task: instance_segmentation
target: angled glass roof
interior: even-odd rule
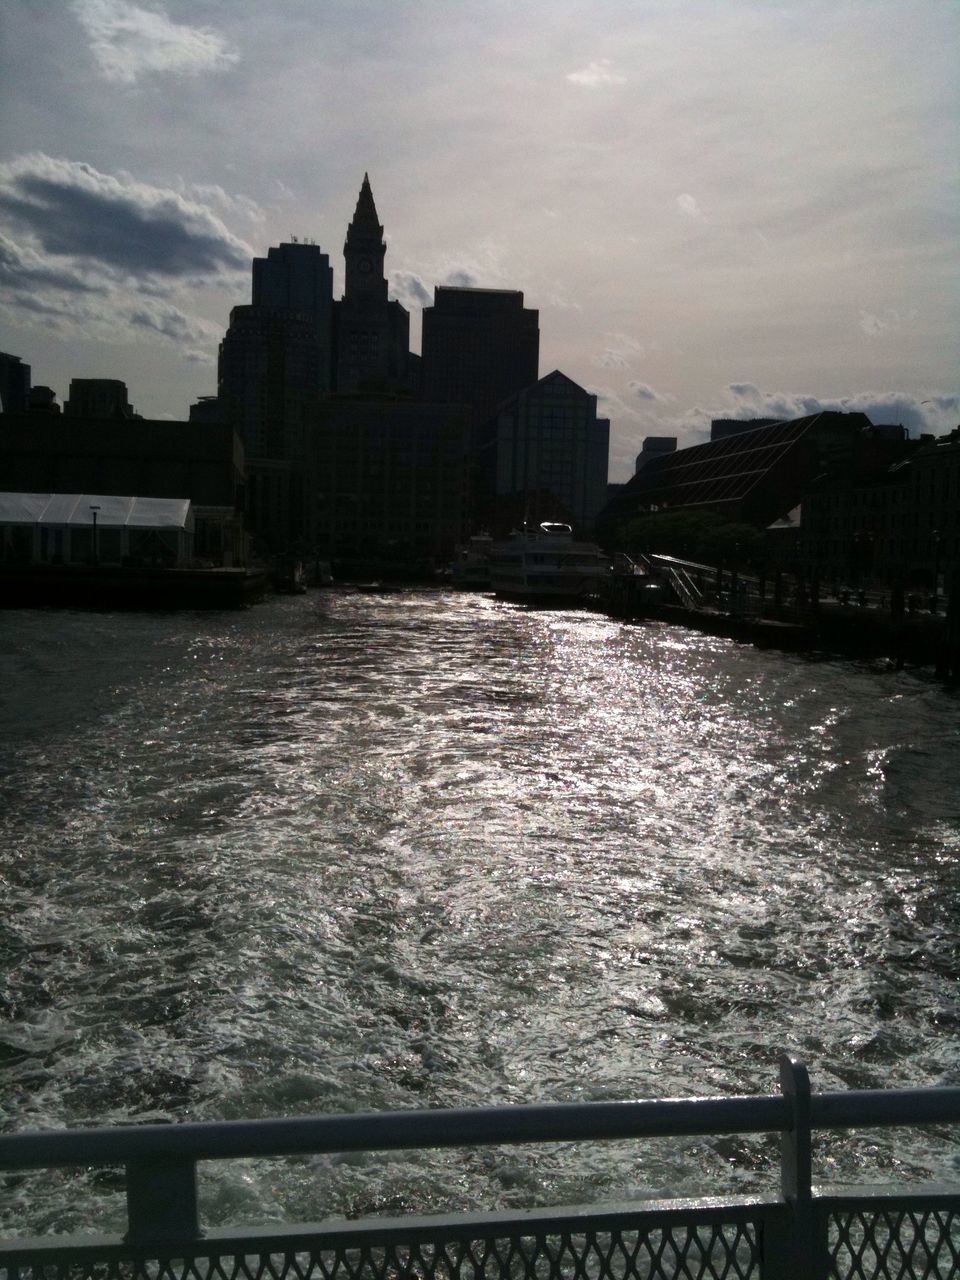
[[[186,527],[190,513],[190,499],[158,498],[88,494],[47,494],[0,492],[0,524],[36,524],[66,526],[92,526],[95,510],[98,527],[107,528],[131,527],[181,529]]]

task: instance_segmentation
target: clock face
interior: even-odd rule
[[[358,263],[358,270],[364,274],[368,274],[372,269],[373,264],[369,258],[361,258]]]

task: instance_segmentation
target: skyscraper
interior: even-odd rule
[[[345,290],[342,300],[335,305],[336,391],[345,392],[409,389],[409,315],[399,302],[389,301],[384,270],[386,248],[368,176],[365,173],[353,218],[348,227],[344,248],[345,268]]]
[[[314,322],[319,350],[317,391],[325,392],[330,389],[332,370],[331,344],[332,340],[333,272],[328,257],[316,244],[294,241],[269,248],[266,258],[254,258],[252,273],[252,302],[255,307],[268,307],[296,313]]]
[[[434,291],[434,305],[423,310],[422,377],[424,395],[428,400],[472,404],[479,423],[491,416],[500,402],[538,380],[539,341],[538,310],[524,308],[523,292],[472,288],[437,287]]]

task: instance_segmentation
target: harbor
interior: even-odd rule
[[[806,1060],[814,1092],[956,1086],[958,1051],[955,959],[959,922],[955,780],[960,761],[956,697],[922,672],[759,648],[667,623],[633,625],[587,610],[528,609],[467,592],[405,590],[380,594],[332,590],[270,598],[250,609],[218,613],[101,613],[6,610],[0,616],[2,755],[0,842],[4,894],[0,1116],[8,1132],[388,1111],[770,1094],[780,1046]],[[777,1148],[762,1133],[617,1143],[318,1157],[289,1164],[242,1159],[200,1165],[204,1226],[446,1211],[520,1213],[534,1206],[704,1194],[759,1195],[779,1185]],[[818,1135],[815,1178],[833,1184],[955,1182],[957,1145],[947,1128]],[[124,1230],[126,1200],[120,1181],[86,1169],[26,1172],[6,1186],[3,1227],[7,1234]]]

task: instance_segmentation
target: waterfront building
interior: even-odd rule
[[[0,492],[0,563],[19,566],[44,565],[126,565],[135,562],[168,568],[187,566],[193,556],[195,521],[190,500],[78,493]]]
[[[907,441],[901,427],[899,447],[889,428],[879,428],[888,450],[860,460],[858,466],[822,476],[804,493],[802,509],[802,560],[808,572],[824,580],[855,587],[901,583],[940,593],[960,569],[960,429],[943,438],[923,437],[918,441]],[[892,450],[900,455],[891,462]]]
[[[245,563],[245,543],[243,530],[244,456],[242,445],[230,424],[203,424],[162,420],[85,417],[33,412],[0,415],[0,490],[21,492],[134,494],[146,498],[189,499],[193,508],[196,554],[213,564],[229,567]]]
[[[317,407],[315,427],[308,436],[307,489],[310,499],[307,521],[309,546],[318,555],[331,559],[365,557],[371,560],[447,563],[464,533],[466,514],[466,455],[469,443],[470,414],[463,406],[432,405],[393,397],[330,396]]]
[[[803,418],[756,427],[655,458],[631,478],[603,514],[603,525],[608,528],[634,516],[662,510],[713,510],[731,522],[746,521],[762,529],[796,506],[815,476],[853,466],[855,459],[875,446],[872,424],[864,414],[824,411]]]
[[[495,417],[482,430],[478,468],[481,490],[481,512],[485,504],[501,505],[504,498],[512,499],[514,507],[522,507],[526,521],[537,524],[544,520],[569,519],[579,528],[590,527],[606,502],[609,447],[609,420],[597,417],[597,399],[557,369],[530,386],[524,388],[501,404]]]
[[[524,294],[518,291],[440,286],[434,289],[434,305],[423,310],[422,349],[422,385],[424,398],[434,401],[472,405],[479,424],[493,415],[501,402],[537,381],[539,357],[539,311],[524,307]]]

